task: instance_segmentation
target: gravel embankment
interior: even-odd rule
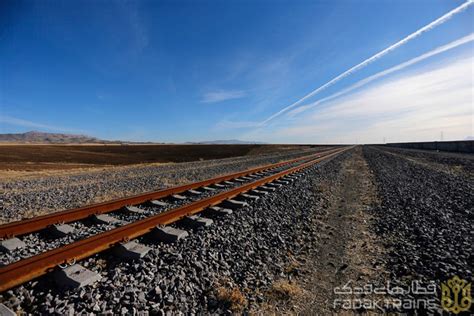
[[[414,162],[417,162],[424,165],[425,168],[429,168],[455,175],[462,174],[474,180],[474,155],[462,153],[440,152],[424,150],[393,148],[387,147],[383,147],[384,151],[397,155],[401,155],[406,159],[410,159]]]
[[[434,281],[438,282],[456,275],[467,280],[472,280],[473,246],[474,220],[473,222],[474,186],[473,175],[467,172],[449,174],[442,170],[437,171],[436,166],[442,164],[456,164],[463,163],[464,170],[473,170],[472,159],[452,161],[449,155],[438,153],[409,152],[406,150],[386,149],[364,146],[364,155],[377,180],[378,193],[381,200],[381,206],[377,213],[378,220],[377,232],[390,250],[388,266],[391,272],[391,279]],[[418,162],[421,158],[423,163]]]
[[[10,307],[34,313],[73,314],[88,312],[116,314],[130,314],[141,311],[176,314],[180,312],[188,314],[230,313],[230,309],[241,313],[257,309],[259,304],[265,301],[265,294],[277,280],[288,280],[291,254],[299,255],[314,238],[314,223],[308,220],[313,212],[324,207],[324,199],[313,189],[317,183],[324,181],[329,184],[337,182],[340,176],[341,162],[351,154],[347,152],[320,164],[313,172],[290,185],[283,187],[245,208],[237,210],[231,215],[215,218],[215,223],[210,227],[194,231],[189,237],[173,244],[157,244],[144,237],[139,240],[153,249],[142,261],[121,261],[106,253],[100,254],[81,263],[101,273],[103,279],[94,286],[72,291],[61,291],[51,285],[51,277],[47,276],[3,294],[0,300]],[[205,176],[211,176],[211,170]],[[241,163],[238,169],[244,168]]]
[[[15,181],[0,182],[0,223],[5,223],[54,211],[77,207],[93,203],[150,191],[181,184],[202,180],[213,177],[298,157],[323,150],[319,148],[311,151],[305,150],[294,151],[290,153],[240,157],[214,160],[151,166],[143,166],[121,167],[75,175],[47,177]]]

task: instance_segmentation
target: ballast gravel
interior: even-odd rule
[[[437,284],[455,275],[466,280],[472,280],[474,256],[473,246],[474,234],[473,208],[474,202],[473,157],[457,158],[450,154],[438,153],[424,153],[420,151],[398,150],[393,148],[387,149],[380,147],[364,146],[363,150],[365,158],[374,174],[377,181],[378,194],[381,199],[381,206],[377,211],[377,232],[389,251],[388,267],[391,272],[391,279],[404,281],[408,283],[412,280],[433,281]],[[463,173],[447,173],[443,170],[436,171],[436,164],[453,165],[462,164]]]
[[[319,147],[311,149],[299,150],[282,153],[277,153],[255,156],[249,156],[162,165],[121,167],[92,171],[74,175],[70,175],[43,177],[32,179],[0,181],[0,223],[5,223],[36,216],[56,211],[78,207],[94,203],[132,195],[178,185],[202,180],[222,175],[311,154],[328,148]]]
[[[286,270],[291,254],[297,254],[304,250],[308,242],[315,238],[311,232],[314,224],[307,220],[315,210],[322,207],[321,193],[313,189],[319,182],[332,183],[338,182],[342,160],[350,158],[351,152],[347,152],[315,166],[310,173],[278,189],[246,207],[236,210],[230,215],[211,217],[215,220],[212,226],[194,230],[186,239],[170,244],[156,243],[148,235],[137,240],[153,248],[144,258],[134,261],[119,260],[108,251],[85,260],[80,263],[103,276],[101,281],[91,286],[74,290],[57,289],[50,274],[1,294],[0,301],[10,308],[36,314],[70,315],[84,313],[107,314],[133,314],[144,312],[160,315],[193,314],[231,314],[230,306],[216,297],[216,286],[238,287],[247,301],[239,312],[247,312],[257,307],[264,299],[264,294],[275,280],[290,278]]]
[[[178,200],[170,198],[165,198],[162,202],[166,202],[166,206],[155,206],[150,203],[146,203],[138,205],[143,213],[139,214],[123,209],[109,213],[106,215],[118,220],[116,223],[97,223],[90,217],[83,220],[70,223],[69,224],[74,230],[73,232],[64,237],[56,238],[46,230],[25,235],[20,238],[29,246],[16,250],[12,252],[4,253],[0,256],[0,267],[13,263],[18,261],[71,243],[123,225],[129,223],[143,219],[186,204],[224,192],[245,183],[255,181],[255,179],[250,180],[243,180],[240,182],[232,182],[233,184],[224,185],[222,189],[217,189],[213,191],[203,191],[198,195],[189,195],[183,193],[185,200]],[[298,164],[297,162],[268,171],[267,175],[273,174]],[[258,177],[266,177],[264,175]]]

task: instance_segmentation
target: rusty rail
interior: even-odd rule
[[[121,242],[141,236],[149,232],[158,225],[166,225],[177,221],[186,216],[195,214],[207,208],[218,204],[226,200],[292,173],[299,171],[323,160],[327,159],[347,150],[347,148],[343,148],[332,152],[320,158],[315,158],[299,165],[255,181],[195,202],[162,213],[157,215],[134,222],[93,236],[56,249],[51,250],[40,254],[8,265],[0,268],[0,293],[45,274],[52,270],[59,265],[72,260],[80,260],[110,248]]]
[[[229,180],[262,171],[270,170],[276,168],[303,160],[327,154],[333,152],[338,149],[330,149],[321,152],[281,162],[251,169],[218,177],[180,186],[149,192],[142,194],[87,206],[63,211],[14,222],[0,225],[0,239],[8,238],[22,235],[38,231],[54,224],[71,222],[83,219],[95,214],[101,214],[116,211],[126,206],[140,204],[150,200],[163,198],[175,194]]]

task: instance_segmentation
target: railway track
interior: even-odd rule
[[[6,265],[0,268],[0,292],[4,291],[48,273],[108,249],[123,245],[136,238],[157,230],[161,235],[169,233],[168,237],[173,237],[173,233],[184,232],[176,229],[167,232],[168,225],[184,220],[193,225],[206,225],[205,218],[194,216],[205,210],[225,214],[229,208],[236,208],[267,193],[275,190],[279,186],[288,184],[296,178],[299,172],[311,167],[315,164],[339,154],[348,148],[336,148],[315,154],[198,182],[108,202],[10,223],[0,226],[0,239],[7,239],[43,231],[68,223],[91,219],[115,222],[116,226],[107,224],[105,230],[87,237]],[[133,214],[134,220],[129,223],[106,214],[120,213]],[[176,203],[168,203],[171,199]]]

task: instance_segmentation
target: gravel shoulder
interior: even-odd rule
[[[381,204],[375,213],[377,218],[376,233],[388,250],[387,268],[390,272],[390,279],[401,285],[409,285],[413,280],[434,281],[439,287],[439,283],[455,275],[466,280],[472,280],[472,273],[474,229],[473,213],[474,197],[474,184],[472,173],[467,172],[472,169],[472,159],[464,159],[464,172],[448,173],[438,168],[439,164],[451,160],[453,156],[442,153],[428,154],[429,158],[423,153],[423,164],[411,159],[412,153],[405,150],[391,149],[387,150],[379,147],[363,146],[364,156],[375,176],[378,194],[381,198]],[[450,169],[450,162],[443,165]]]
[[[404,159],[419,165],[424,168],[433,170],[437,172],[443,172],[450,176],[459,176],[468,177],[472,180],[474,180],[474,155],[461,153],[440,152],[423,150],[407,149],[384,147],[378,147],[386,153],[394,155],[398,158]]]

